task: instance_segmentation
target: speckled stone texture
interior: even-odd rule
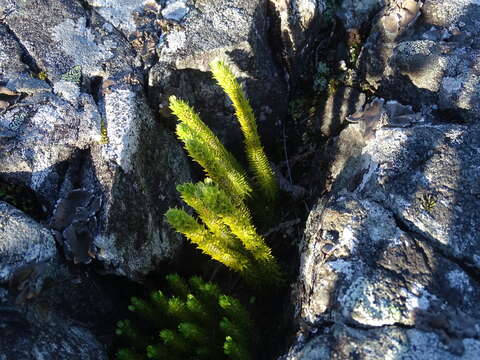
[[[170,207],[180,203],[174,186],[190,179],[186,158],[174,137],[159,124],[147,101],[143,85],[143,53],[138,53],[125,36],[135,27],[133,11],[138,8],[148,13],[156,9],[144,9],[148,4],[131,2],[119,4],[115,10],[109,2],[93,2],[89,8],[85,2],[52,0],[47,3],[39,1],[7,1],[0,3],[3,15],[0,35],[14,52],[10,57],[0,56],[1,63],[5,86],[19,96],[9,98],[9,106],[0,115],[0,176],[6,181],[22,183],[35,191],[50,215],[50,223],[54,224],[59,215],[58,203],[76,215],[68,217],[70,221],[54,228],[59,242],[73,261],[87,263],[94,259],[101,262],[106,271],[137,279],[154,269],[161,260],[172,258],[182,242],[163,219],[163,214]],[[83,204],[68,201],[78,189],[89,195]],[[131,22],[122,22],[127,13]]]
[[[365,44],[359,62],[362,76],[379,96],[389,97],[414,106],[419,109],[429,107],[433,110],[437,110],[445,121],[477,121],[480,108],[480,67],[479,63],[480,39],[479,35],[480,3],[475,0],[450,1],[446,0],[395,0],[378,15],[370,35]]]
[[[0,284],[8,283],[11,279],[16,270],[30,263],[45,262],[50,260],[55,257],[57,252],[54,239],[52,232],[9,204],[0,201]]]
[[[391,111],[394,104],[376,99],[364,112],[350,116],[358,122],[349,125],[326,150],[332,155],[327,177],[331,193],[320,200],[308,219],[305,240],[301,244],[301,262],[299,279],[294,293],[297,321],[300,327],[296,343],[284,359],[311,359],[350,358],[355,354],[361,359],[376,359],[382,352],[395,359],[438,358],[476,359],[480,346],[480,308],[476,300],[480,294],[480,235],[480,206],[478,181],[480,165],[480,125],[433,124],[407,108],[402,115]]]

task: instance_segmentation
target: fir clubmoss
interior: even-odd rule
[[[177,186],[183,201],[197,212],[199,219],[195,219],[182,209],[170,209],[166,214],[167,220],[176,231],[182,233],[205,253],[240,274],[252,284],[278,283],[281,277],[279,268],[269,248],[254,226],[250,212],[246,204],[247,200],[270,203],[275,202],[278,194],[278,186],[273,172],[260,141],[253,111],[240,85],[229,68],[222,62],[213,62],[211,66],[214,77],[232,101],[244,137],[245,149],[252,174],[258,186],[251,186],[246,172],[234,157],[187,103],[174,97],[170,97],[170,108],[179,121],[176,128],[176,133],[191,158],[203,167],[207,176],[204,182],[182,184]]]
[[[250,168],[258,183],[260,191],[265,198],[270,201],[276,200],[278,193],[278,187],[273,170],[263,149],[258,132],[253,110],[245,94],[230,68],[223,62],[217,61],[210,64],[214,78],[231,100],[244,137],[245,150]]]
[[[117,333],[130,346],[120,349],[117,353],[117,359],[122,360],[167,359],[184,360],[203,359],[214,360],[218,359],[247,360],[251,358],[250,354],[252,325],[248,312],[237,299],[226,295],[222,295],[218,287],[197,277],[191,278],[188,283],[176,274],[165,277],[169,286],[169,295],[165,296],[161,291],[154,292],[147,300],[132,298],[132,305],[128,308],[142,319],[141,327],[129,320],[120,321],[117,325]]]

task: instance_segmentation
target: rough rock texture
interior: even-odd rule
[[[347,118],[352,122],[326,150],[332,156],[327,181],[330,194],[320,200],[308,219],[305,240],[301,245],[301,267],[295,294],[297,320],[300,325],[297,341],[285,359],[351,358],[355,354],[359,359],[392,358],[445,359],[449,358],[476,359],[480,348],[480,307],[475,299],[480,295],[480,237],[475,229],[480,229],[480,189],[477,182],[480,166],[480,125],[433,124],[411,108],[376,98],[369,106]]]
[[[479,33],[480,3],[475,0],[450,1],[446,0],[433,0],[416,2],[412,0],[396,0],[381,12],[364,47],[359,63],[363,76],[371,87],[377,90],[377,95],[394,98],[413,105],[418,109],[429,106],[440,113],[445,120],[466,121],[477,120],[480,108],[480,80],[479,76],[480,66],[478,62],[480,47]]]
[[[57,318],[50,314],[48,319],[31,316],[2,303],[0,298],[0,325],[2,329],[2,336],[0,340],[0,360],[18,359],[27,360],[51,359],[68,360],[72,359],[93,360],[107,360],[107,355],[103,347],[88,330],[71,322],[67,322],[62,318]]]
[[[104,286],[100,285],[95,275],[84,270],[71,270],[62,261],[58,255],[52,231],[39,224],[20,211],[5,203],[0,202],[0,325],[2,332],[0,342],[0,359],[8,360],[13,359],[107,359],[104,347],[95,339],[96,334],[111,333],[114,316],[114,291],[107,293]]]
[[[2,46],[0,49],[0,81],[6,81],[14,75],[25,72],[27,69],[27,67],[21,60],[22,49],[21,46],[15,39],[9,31],[7,27],[0,23],[0,42]]]
[[[389,0],[344,0],[340,2],[339,8],[336,12],[336,14],[340,19],[346,29],[360,29],[369,19],[373,15],[383,7]]]
[[[236,74],[243,85],[254,109],[261,132],[274,134],[273,129],[278,129],[281,120],[287,112],[286,85],[274,64],[268,43],[266,1],[239,0],[234,3],[221,0],[197,1],[180,23],[172,21],[162,36],[163,45],[158,50],[159,62],[151,69],[149,80],[150,92],[162,113],[168,114],[168,97],[173,94],[188,100],[201,114],[205,122],[209,124],[227,146],[233,144],[232,149],[239,153],[241,148],[241,133],[233,115],[233,111],[222,91],[211,78],[208,65],[212,60],[223,59],[232,65]],[[265,137],[265,142],[272,142],[276,136]]]
[[[292,86],[295,87],[295,83],[300,82],[309,63],[315,55],[315,46],[312,44],[317,41],[322,27],[325,28],[328,23],[328,17],[325,13],[327,9],[327,1],[323,0],[270,0],[269,6],[272,22],[271,26],[272,38],[279,42],[274,46],[283,50],[275,54],[277,61],[283,64],[285,70],[289,75],[288,79]]]
[[[42,226],[26,215],[12,206],[4,202],[0,202],[0,283],[6,283],[11,279],[16,270],[30,263],[42,262],[50,260],[55,257],[57,252],[53,235],[51,231]]]
[[[327,168],[327,172],[316,179],[329,192],[319,200],[308,219],[305,239],[301,243],[300,275],[293,294],[298,328],[297,339],[283,359],[374,359],[383,358],[406,359],[477,359],[480,352],[480,308],[476,299],[480,293],[480,191],[478,180],[480,173],[480,127],[477,121],[480,90],[478,79],[478,23],[480,4],[477,0],[456,1],[430,0],[393,0],[379,13],[358,62],[360,71],[371,90],[404,103],[374,98],[365,108],[346,117],[349,126],[328,143],[322,154],[329,155],[314,164],[312,169]]]
[[[186,159],[177,141],[158,124],[148,105],[143,89],[143,54],[116,29],[94,10],[82,7],[82,2],[53,0],[48,2],[6,1],[0,2],[4,17],[0,33],[15,52],[1,66],[5,68],[5,86],[18,97],[9,96],[7,109],[0,114],[0,175],[4,180],[22,183],[35,191],[50,214],[50,223],[57,232],[57,239],[73,261],[87,263],[94,259],[101,261],[109,271],[136,279],[154,269],[159,260],[171,258],[180,244],[179,238],[162,219],[166,209],[179,203],[174,186],[189,179]],[[126,2],[108,18],[112,21],[125,15]],[[107,11],[109,2],[95,3],[99,10]]]

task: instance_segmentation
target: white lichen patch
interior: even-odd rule
[[[165,37],[166,44],[167,46],[162,49],[162,51],[168,53],[172,53],[179,49],[180,49],[185,45],[186,41],[186,35],[185,31],[173,31],[175,32],[168,33]]]
[[[134,12],[141,10],[146,2],[145,0],[88,0],[89,4],[110,23],[118,29],[127,34],[135,31],[136,27],[134,19]]]
[[[339,239],[339,245],[340,247],[344,247],[348,249],[350,253],[353,252],[354,248],[355,248],[356,240],[354,234],[354,233],[351,227],[347,226],[343,230]]]
[[[418,309],[423,310],[428,310],[432,301],[439,300],[435,295],[431,294],[426,290],[424,286],[419,284],[415,284],[410,292],[405,289],[401,289],[401,293],[405,298],[405,306],[408,311],[414,311]]]
[[[134,166],[134,153],[138,150],[140,126],[149,126],[143,122],[148,120],[147,114],[148,110],[139,103],[137,96],[133,91],[126,89],[117,89],[105,95],[105,107],[107,135],[109,140],[108,145],[104,146],[104,155],[110,160],[115,162],[126,172],[130,172]]]
[[[449,93],[453,93],[458,91],[461,89],[462,85],[462,79],[460,78],[446,77],[444,77],[442,82],[442,86],[445,91]]]
[[[179,22],[189,13],[189,8],[186,3],[186,0],[168,0],[165,7],[161,12],[163,17],[166,19],[175,21]]]
[[[61,80],[54,83],[54,93],[60,96],[75,106],[77,105],[79,96],[80,94],[80,89],[78,85],[70,81],[62,80]]]
[[[52,39],[57,42],[65,54],[75,59],[75,64],[82,66],[82,71],[88,75],[101,72],[101,66],[103,62],[113,57],[113,48],[108,47],[101,43],[97,43],[94,35],[90,29],[86,27],[86,20],[83,16],[75,20],[67,19],[52,29]]]
[[[351,261],[347,261],[343,259],[338,259],[329,262],[328,261],[326,265],[333,271],[345,275],[346,280],[349,281],[352,279],[354,272],[354,266]]]
[[[391,325],[400,322],[404,319],[402,312],[403,306],[395,294],[390,293],[384,288],[382,284],[378,282],[372,283],[367,278],[359,277],[352,284],[348,289],[345,294],[340,300],[343,308],[343,316],[364,325],[377,326]]]
[[[464,272],[459,269],[448,272],[446,276],[450,286],[451,287],[456,290],[463,292],[472,292],[473,288],[470,282],[468,275]]]

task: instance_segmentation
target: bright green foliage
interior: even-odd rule
[[[167,221],[179,232],[183,234],[203,251],[214,259],[243,275],[246,280],[254,284],[265,283],[276,284],[280,279],[280,271],[270,249],[252,224],[249,212],[245,207],[236,202],[222,189],[208,179],[195,184],[187,183],[176,186],[186,204],[194,208],[202,221],[201,223],[181,209],[170,209],[166,214]]]
[[[248,312],[237,299],[222,294],[217,286],[198,277],[191,278],[188,283],[176,274],[166,276],[170,291],[168,296],[159,291],[153,292],[148,300],[132,298],[132,303],[129,309],[138,315],[142,319],[139,327],[129,320],[118,321],[116,333],[130,346],[119,350],[117,354],[117,360],[174,359],[190,360],[203,359],[213,360],[220,359],[243,360],[250,360],[250,339],[253,328]]]
[[[218,184],[232,192],[232,194],[242,199],[250,195],[252,191],[250,184],[248,182],[245,171],[241,167],[231,153],[227,150],[216,136],[200,118],[198,114],[184,101],[178,99],[173,96],[170,99],[170,108],[175,116],[176,115],[180,122],[177,126],[176,131],[178,137],[184,144],[185,148],[192,159],[201,165],[209,177]]]
[[[230,69],[224,62],[216,61],[211,64],[211,70],[215,79],[231,100],[244,137],[245,150],[248,160],[250,168],[254,175],[258,183],[261,192],[266,199],[273,202],[277,197],[278,193],[278,187],[275,176],[264,151],[258,133],[254,114],[249,102],[243,90]]]
[[[245,139],[245,149],[250,167],[258,186],[254,187],[250,184],[245,171],[233,156],[187,103],[174,97],[170,97],[170,108],[179,120],[176,130],[177,136],[183,143],[189,155],[203,167],[208,178],[196,184],[188,183],[177,186],[183,200],[196,211],[201,222],[180,209],[170,209],[166,214],[167,220],[175,230],[183,234],[204,252],[233,270],[238,272],[252,283],[277,283],[280,278],[280,271],[270,249],[254,227],[246,201],[250,199],[272,203],[277,199],[278,187],[271,167],[261,145],[252,109],[242,89],[229,68],[222,62],[211,63],[213,76],[231,99]],[[254,188],[259,189],[259,194],[254,194]]]

